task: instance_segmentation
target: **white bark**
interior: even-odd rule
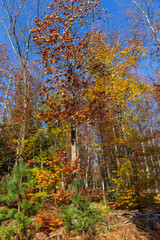
[[[151,127],[151,122],[149,119],[149,126],[150,132],[152,139],[151,138],[152,144],[152,145],[155,149],[156,146],[154,137],[153,132],[152,125]],[[157,164],[160,169],[160,159],[158,155],[159,154],[156,155],[157,159],[157,163],[159,164]]]
[[[118,151],[118,147],[116,141],[116,134],[114,125],[113,124],[112,128],[114,140],[114,145],[116,159],[117,167],[118,170],[120,167],[120,163]]]
[[[149,178],[151,174],[150,173],[150,172],[147,159],[146,154],[145,148],[145,144],[143,140],[142,140],[141,144],[142,148],[142,151],[144,160],[146,173],[147,177]],[[141,126],[138,120],[138,124],[140,132],[141,139],[143,139],[143,134]]]
[[[160,50],[160,38],[158,37],[158,33],[156,32],[154,27],[151,22],[151,20],[149,14],[149,9],[148,0],[146,0],[146,4],[147,10],[145,11],[138,1],[134,0],[131,1],[138,7],[138,8],[143,15],[145,20],[146,20],[147,23],[156,41],[158,46],[158,50]]]
[[[5,125],[5,121],[6,115],[8,104],[9,91],[11,86],[12,80],[12,71],[10,68],[10,76],[9,81],[6,92],[4,103],[4,110],[2,116],[2,131],[4,126]]]

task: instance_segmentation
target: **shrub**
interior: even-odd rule
[[[115,202],[113,206],[115,208],[129,209],[142,208],[146,208],[154,203],[154,199],[155,193],[153,189],[155,188],[155,176],[147,176],[146,172],[141,172],[140,169],[131,168],[131,167],[128,162],[128,166],[127,164],[121,164],[119,171],[119,173],[117,170],[117,178],[113,179],[112,179],[116,185],[116,189],[112,189],[114,190],[110,192],[110,195],[116,197],[113,199]]]
[[[84,196],[78,193],[75,195],[73,195],[71,199],[72,203],[69,207],[65,206],[62,207],[62,212],[61,216],[63,220],[64,224],[65,227],[68,232],[74,231],[78,233],[78,234],[87,233],[87,232],[91,234],[92,233],[95,231],[95,224],[103,220],[102,219],[101,213],[97,208],[93,207],[91,201],[91,197],[84,198]]]
[[[18,164],[14,167],[12,172],[6,176],[6,181],[1,181],[0,184],[2,192],[0,195],[0,202],[5,206],[0,209],[0,220],[5,221],[3,220],[8,220],[7,223],[3,222],[0,228],[1,240],[8,240],[15,236],[22,239],[29,239],[30,231],[29,229],[31,225],[32,220],[31,216],[35,214],[38,210],[40,205],[39,203],[34,201],[32,198],[28,199],[27,194],[30,188],[31,188],[29,178],[27,182],[27,169],[25,165],[21,161],[18,166]]]

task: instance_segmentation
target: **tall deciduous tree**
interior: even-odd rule
[[[18,158],[20,154],[20,149],[26,135],[26,127],[28,119],[27,118],[27,111],[29,100],[30,102],[29,95],[30,88],[29,77],[29,60],[31,52],[31,28],[33,27],[34,21],[35,16],[41,14],[44,9],[43,3],[46,1],[36,1],[31,3],[27,0],[18,1],[2,0],[1,2],[1,6],[4,11],[2,16],[0,17],[0,21],[3,27],[9,42],[11,46],[11,50],[14,54],[15,58],[14,58],[17,63],[22,70],[21,75],[22,83],[20,91],[22,92],[22,96],[21,102],[22,100],[23,110],[21,116],[21,124],[19,134],[19,138],[17,146],[17,152],[16,154]],[[29,6],[30,10],[27,10]],[[32,10],[31,8],[32,5]]]
[[[113,170],[121,171],[122,167],[127,166],[128,169],[132,169],[133,173],[127,172],[125,183],[127,187],[132,185],[134,180],[137,178],[137,167],[149,176],[147,181],[150,181],[153,176],[157,179],[157,173],[156,168],[159,167],[158,162],[158,156],[155,156],[157,151],[156,148],[152,149],[152,155],[148,148],[152,146],[150,139],[154,141],[153,134],[153,130],[152,126],[148,129],[149,122],[153,115],[148,113],[148,110],[138,110],[139,105],[143,106],[152,97],[152,87],[148,86],[143,79],[138,76],[136,69],[139,65],[139,61],[143,55],[143,51],[142,42],[138,35],[130,39],[126,39],[126,44],[121,44],[116,42],[112,47],[108,45],[103,41],[101,35],[100,40],[98,45],[97,41],[93,41],[90,50],[90,55],[94,56],[93,60],[88,62],[91,71],[94,72],[95,81],[90,86],[86,98],[90,103],[89,108],[91,123],[96,132],[96,137],[98,145],[97,155],[99,158],[99,165],[101,169],[102,178],[106,186],[110,184],[109,179],[114,178]],[[136,121],[140,121],[143,126],[135,128]],[[139,140],[134,137],[134,132],[136,130]],[[136,153],[136,145],[138,145],[139,149]],[[142,128],[145,128],[146,134],[143,132]],[[138,155],[135,158],[134,154]],[[149,105],[147,109],[151,108]],[[147,117],[143,118],[145,114]]]
[[[47,82],[50,82],[50,87],[42,89],[42,94],[46,94],[46,98],[49,104],[49,109],[41,113],[47,123],[53,119],[57,119],[57,121],[62,121],[66,118],[71,125],[71,161],[75,160],[77,153],[77,130],[79,119],[79,115],[81,114],[84,101],[84,94],[87,83],[84,71],[85,58],[89,39],[89,30],[94,20],[99,17],[98,8],[100,4],[98,0],[89,1],[87,0],[80,1],[74,0],[55,0],[50,4],[50,8],[43,20],[39,19],[36,20],[36,26],[33,30],[34,34],[34,40],[37,46],[41,49],[40,53],[42,56],[42,62],[44,63],[46,70],[46,74],[50,74],[52,78],[48,78]],[[55,102],[55,95],[59,95],[61,98],[60,102]],[[53,90],[53,95],[49,94],[49,90]]]
[[[8,101],[10,89],[12,82],[12,70],[10,65],[10,61],[9,54],[7,47],[5,44],[1,44],[0,47],[0,56],[1,54],[0,61],[0,109],[1,115],[0,119],[1,123],[1,132],[3,129],[5,124],[5,120],[7,111]]]

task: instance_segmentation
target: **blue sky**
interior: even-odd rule
[[[119,19],[119,15],[118,12],[120,11],[119,4],[121,0],[100,0],[101,4],[101,5],[102,8],[106,8],[108,10],[108,14],[111,14],[112,18],[113,17],[111,22],[110,22],[112,26],[115,26],[115,23],[117,23]],[[1,27],[0,34],[1,32],[0,37],[0,42],[7,42],[8,44],[8,37],[5,35],[4,37],[3,31],[5,32],[3,27],[1,26],[3,25],[0,25]],[[2,7],[0,3],[0,14],[1,16],[4,14],[4,10],[3,12]],[[105,15],[105,17],[107,21],[107,17]],[[13,0],[11,0],[12,3]],[[27,0],[29,1],[31,0]],[[120,22],[121,24],[121,21]]]
[[[114,14],[113,15],[117,13],[119,9],[117,2],[118,1],[112,0],[101,0],[101,3],[103,8],[107,8],[108,9],[108,13]]]
[[[124,15],[122,14],[123,10],[122,7],[121,3],[122,5],[122,0],[100,0],[101,4],[102,9],[103,8],[105,8],[109,11],[106,13],[112,17],[111,20],[110,25],[111,23],[112,28],[116,28],[117,24],[123,29],[125,27],[126,23],[126,21],[124,24],[124,17],[123,19]],[[107,17],[106,20],[108,19]]]

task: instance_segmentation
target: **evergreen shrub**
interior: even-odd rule
[[[90,234],[94,233],[95,229],[95,225],[99,222],[103,220],[102,216],[101,215],[101,211],[94,207],[91,201],[92,197],[90,196],[86,197],[79,193],[78,191],[80,187],[78,183],[77,185],[78,187],[79,188],[75,187],[75,181],[73,185],[76,192],[76,194],[71,197],[71,202],[70,206],[64,206],[61,208],[62,212],[61,216],[63,220],[65,228],[66,228],[67,232],[71,232],[71,231],[75,232],[79,234],[90,233]]]
[[[4,240],[8,240],[14,237],[18,237],[18,239],[30,239],[30,228],[32,221],[32,216],[39,210],[40,204],[32,199],[27,197],[27,194],[31,187],[30,184],[31,183],[27,168],[21,161],[19,164],[15,165],[11,173],[6,176],[5,179],[0,182],[1,193],[0,196],[0,202],[3,207],[0,210],[0,219],[2,222],[0,229],[0,239]]]

